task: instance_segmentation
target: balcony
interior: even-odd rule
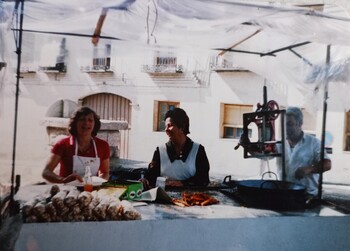
[[[67,67],[65,63],[56,63],[56,65],[54,66],[39,66],[39,71],[48,72],[49,72],[66,73],[67,71]]]
[[[231,71],[246,72],[250,71],[244,68],[233,64],[234,63],[228,62],[223,62],[221,63],[212,63],[210,64],[210,68],[212,71],[221,72],[226,71],[224,72]]]
[[[142,67],[142,71],[151,74],[153,74],[157,75],[158,73],[163,74],[163,73],[170,74],[181,74],[183,73],[183,69],[182,65],[172,64],[159,64],[155,65],[143,65]]]

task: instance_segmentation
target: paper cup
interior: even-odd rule
[[[162,187],[160,188],[165,189],[166,179],[165,177],[157,177],[156,183],[156,187]]]

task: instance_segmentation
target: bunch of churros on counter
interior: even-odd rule
[[[109,221],[132,220],[137,220],[141,219],[141,215],[135,210],[130,202],[123,200],[121,201],[115,197],[106,195],[103,189],[99,191],[88,192],[86,191],[81,192],[76,189],[65,190],[61,190],[57,185],[53,185],[50,190],[49,193],[41,194],[31,200],[26,202],[22,207],[22,212],[24,223],[46,222],[89,221]]]

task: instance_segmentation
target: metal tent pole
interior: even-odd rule
[[[331,45],[327,45],[326,66],[326,75],[327,77],[324,84],[324,90],[323,111],[322,132],[321,144],[320,161],[320,165],[321,169],[319,174],[318,195],[318,199],[322,199],[322,186],[323,180],[324,160],[325,140],[326,120],[327,108],[328,90],[328,86],[329,82],[328,78],[330,58],[330,53]]]
[[[24,0],[17,0],[15,7],[18,15],[18,11],[20,11],[18,38],[16,41],[17,66],[16,78],[16,85],[15,104],[14,127],[13,139],[12,160],[11,184],[11,205],[10,211],[12,214],[17,212],[18,208],[17,207],[14,198],[15,190],[15,169],[16,151],[17,129],[18,108],[19,90],[19,84],[21,76],[20,75],[20,71],[22,47],[22,36],[23,22],[24,4]],[[16,185],[19,185],[19,176],[16,176]],[[19,6],[20,4],[20,8],[19,10]]]

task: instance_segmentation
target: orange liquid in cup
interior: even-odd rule
[[[92,192],[93,190],[93,185],[91,184],[84,184],[84,191]]]

